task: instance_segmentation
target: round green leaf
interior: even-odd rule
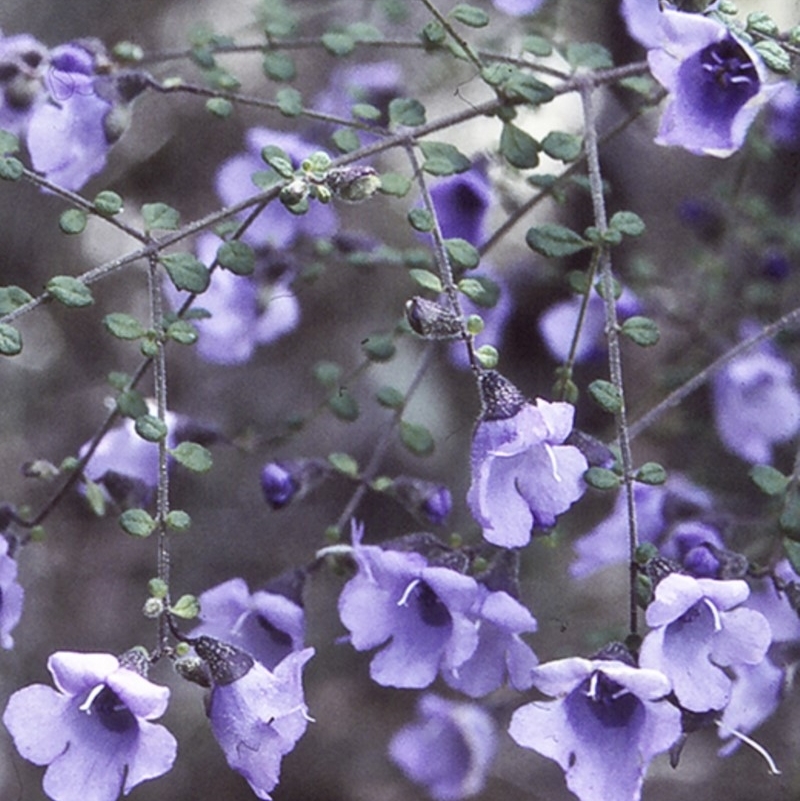
[[[774,72],[781,74],[788,74],[791,70],[791,59],[790,55],[784,47],[779,43],[773,40],[763,40],[755,43],[754,48],[758,53],[768,68]]]
[[[656,486],[664,484],[667,479],[667,472],[661,465],[655,462],[647,462],[640,467],[636,472],[635,476],[635,480],[644,484]]]
[[[276,99],[280,111],[284,116],[291,117],[295,117],[301,114],[303,110],[302,97],[301,93],[293,87],[285,87],[277,92]]]
[[[636,237],[642,235],[645,231],[646,227],[644,222],[640,216],[633,212],[627,211],[619,211],[614,214],[609,222],[609,228],[613,229],[625,235]]]
[[[434,223],[433,217],[427,209],[415,208],[409,211],[407,216],[411,226],[416,230],[425,233],[429,232],[433,229]]]
[[[646,317],[640,316],[634,316],[624,321],[621,327],[622,333],[640,346],[647,347],[657,344],[660,338],[660,333],[658,327],[654,321]]]
[[[135,419],[142,417],[148,413],[147,403],[142,396],[137,390],[128,390],[120,393],[116,400],[116,406],[118,410],[123,416]]]
[[[108,190],[104,190],[97,194],[93,201],[93,205],[96,211],[101,215],[110,217],[116,215],[122,210],[123,204],[123,200],[121,196],[115,192]]]
[[[45,288],[53,297],[65,305],[71,307],[85,307],[91,305],[94,301],[91,293],[87,286],[77,279],[71,276],[55,276],[48,281]]]
[[[85,212],[79,209],[67,209],[59,216],[59,226],[62,232],[66,234],[78,234],[84,231],[87,223],[87,216]]]
[[[221,245],[217,252],[217,260],[221,266],[238,275],[250,275],[254,272],[255,259],[255,255],[252,248],[245,243],[239,240],[232,240]]]
[[[450,261],[453,266],[467,270],[473,269],[478,266],[480,259],[480,255],[478,251],[472,244],[465,240],[460,238],[450,238],[444,240],[444,245]]]
[[[179,443],[175,448],[169,450],[172,457],[179,463],[193,472],[204,473],[209,471],[213,465],[213,460],[210,451],[198,443],[187,441]]]
[[[166,269],[171,281],[178,290],[185,290],[197,294],[204,292],[210,283],[210,275],[207,267],[192,254],[188,252],[178,252],[161,256],[160,260]]]
[[[385,194],[398,197],[403,197],[407,194],[411,187],[411,181],[406,177],[397,173],[384,173],[380,175],[381,185],[378,190]]]
[[[386,385],[379,388],[376,397],[379,403],[386,408],[397,409],[402,407],[405,401],[405,397],[402,392],[394,387]]]
[[[476,304],[484,308],[492,308],[497,304],[500,294],[500,287],[496,282],[485,276],[475,276],[459,281],[458,286],[459,291],[465,295]]]
[[[543,151],[550,157],[566,163],[575,161],[581,154],[583,146],[581,137],[561,131],[551,131],[542,141],[541,146]]]
[[[284,52],[278,51],[267,51],[263,57],[262,66],[264,72],[267,77],[276,81],[292,81],[296,76],[296,67],[293,59]]]
[[[372,104],[366,103],[355,103],[351,109],[352,116],[356,119],[369,122],[376,122],[381,119],[382,114],[381,110]]]
[[[435,442],[431,433],[428,428],[422,425],[401,421],[400,430],[400,437],[403,444],[414,455],[423,457],[431,455],[434,451],[435,447]]]
[[[200,604],[197,598],[193,595],[186,594],[180,597],[170,608],[170,612],[178,618],[190,620],[196,618],[200,611]]]
[[[146,229],[149,231],[157,229],[164,230],[175,230],[179,227],[180,221],[180,215],[178,211],[164,203],[158,202],[142,205],[142,214]]]
[[[221,119],[225,119],[231,116],[233,109],[233,104],[228,99],[216,97],[207,99],[205,106],[208,112]]]
[[[588,389],[591,396],[600,407],[605,411],[613,414],[622,410],[622,397],[617,387],[613,384],[604,380],[595,380],[589,385]]]
[[[358,419],[359,413],[359,408],[356,400],[346,389],[340,389],[337,393],[329,398],[327,402],[329,408],[337,418],[346,422],[353,422]]]
[[[621,478],[613,471],[605,468],[595,467],[590,467],[584,474],[584,480],[590,486],[596,489],[605,491],[618,488],[621,483]]]
[[[460,3],[449,13],[453,18],[470,27],[479,28],[487,26],[490,21],[490,17],[483,9],[464,3]]]
[[[349,128],[340,128],[335,130],[331,137],[337,149],[343,153],[349,153],[358,149],[362,145],[357,132]]]
[[[135,419],[135,430],[140,437],[150,442],[159,442],[167,436],[168,430],[167,425],[159,418],[149,414],[145,414]]]
[[[188,531],[191,525],[191,519],[189,514],[181,510],[171,510],[166,517],[166,523],[167,527],[174,531],[181,533]]]
[[[109,332],[118,339],[127,340],[134,340],[138,339],[146,334],[146,330],[142,324],[135,318],[130,315],[123,313],[112,313],[105,316],[103,320],[104,325]]]
[[[438,176],[446,176],[458,173],[464,172],[470,168],[471,164],[470,160],[454,146],[448,143],[423,141],[418,144],[424,156],[423,169],[430,174]]]
[[[18,330],[12,326],[4,323],[0,323],[0,354],[8,356],[13,356],[19,354],[22,349],[22,342],[20,334]]]
[[[390,122],[395,125],[402,125],[412,127],[424,124],[426,120],[426,113],[425,108],[418,100],[411,98],[395,98],[390,101],[388,109]]]
[[[330,388],[336,386],[340,381],[342,374],[342,368],[336,363],[329,361],[320,361],[313,366],[313,374],[315,379],[324,386]]]
[[[122,529],[129,535],[142,538],[147,537],[155,530],[156,523],[149,513],[142,509],[128,509],[120,515],[118,522]]]
[[[493,369],[497,367],[499,360],[499,353],[495,347],[489,344],[485,344],[478,348],[475,352],[476,357],[481,366],[485,369]]]
[[[339,472],[353,478],[357,477],[359,470],[357,461],[349,454],[340,452],[336,452],[328,455],[327,459],[332,466]]]
[[[347,33],[337,32],[327,32],[321,36],[322,43],[326,50],[335,56],[346,56],[353,52],[355,48],[356,42],[354,38]]]
[[[564,226],[551,223],[529,229],[526,234],[526,242],[531,249],[544,256],[556,258],[572,255],[591,246],[591,243],[586,240],[574,231]]]
[[[385,362],[391,360],[394,356],[396,352],[396,348],[392,334],[380,334],[371,336],[362,342],[362,349],[369,360],[375,362]]]
[[[168,325],[165,332],[166,337],[182,345],[192,345],[199,339],[199,333],[196,327],[186,320],[181,319],[173,322]]]
[[[439,277],[427,270],[419,269],[412,269],[408,271],[411,277],[419,286],[441,294],[443,288]]]
[[[501,155],[513,166],[519,169],[535,168],[539,162],[539,144],[534,138],[516,126],[508,123],[503,125],[499,147]]]
[[[32,296],[25,290],[15,285],[11,285],[4,287],[0,287],[0,315],[5,315],[33,300]]]
[[[16,181],[24,174],[24,165],[16,158],[12,156],[0,157],[0,179],[10,181]]]
[[[753,465],[749,472],[749,476],[758,488],[767,495],[772,496],[777,496],[783,494],[786,490],[791,479],[772,466],[765,464]]]

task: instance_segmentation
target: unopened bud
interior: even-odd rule
[[[380,188],[381,182],[377,173],[372,167],[364,166],[346,166],[329,170],[324,182],[334,195],[344,201],[356,203],[368,199]]]
[[[460,319],[455,313],[435,302],[417,296],[407,302],[405,308],[407,321],[414,332],[423,337],[430,339],[451,339],[459,337],[463,331]]]

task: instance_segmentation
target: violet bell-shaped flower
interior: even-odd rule
[[[261,799],[271,799],[270,793],[278,783],[282,757],[291,751],[305,731],[309,720],[303,694],[302,669],[314,653],[313,647],[292,652],[270,671],[244,651],[209,637],[201,636],[193,642],[196,653],[206,662],[211,677],[212,687],[207,711],[213,734],[225,754],[229,766],[244,777],[257,797]]]
[[[669,678],[681,706],[695,713],[723,709],[730,700],[732,683],[725,669],[739,665],[755,665],[762,661],[771,641],[771,631],[768,621],[761,613],[741,606],[749,594],[749,587],[744,580],[699,579],[673,572],[661,580],[655,588],[654,599],[647,608],[646,619],[652,630],[644,638],[640,655],[640,666],[659,670]]]
[[[115,801],[121,793],[127,794],[140,783],[161,776],[172,768],[177,749],[176,739],[162,726],[151,722],[165,714],[170,689],[150,683],[138,670],[146,656],[137,655],[135,649],[119,659],[111,654],[56,652],[47,661],[56,689],[40,684],[26,687],[12,694],[2,718],[21,756],[37,765],[47,766],[43,782],[44,792],[55,801]]]
[[[0,533],[0,646],[7,650],[13,648],[14,641],[11,633],[21,619],[24,597],[24,590],[17,580],[18,565],[10,553],[9,540]]]
[[[653,75],[669,92],[656,140],[657,144],[678,146],[698,155],[729,156],[742,146],[749,128],[759,111],[779,89],[780,84],[767,85],[765,69],[756,51],[747,43],[738,39],[720,22],[702,15],[660,8],[659,0],[622,0],[622,13],[632,36],[648,49],[648,64]]]
[[[391,758],[411,780],[423,786],[435,801],[456,801],[476,794],[483,789],[489,768],[496,752],[496,728],[490,714],[476,704],[451,701],[431,694],[425,694],[418,700],[416,721],[401,728],[392,738],[389,748]]]
[[[302,606],[282,594],[265,590],[256,591],[251,594],[245,581],[240,578],[234,578],[203,592],[198,599],[200,604],[199,625],[190,633],[193,638],[203,635],[229,643],[245,651],[270,670],[291,653],[303,649],[305,632],[305,618]]]
[[[616,659],[587,659],[574,657],[542,664],[533,669],[533,684],[543,693],[558,700],[535,701],[517,709],[511,719],[509,733],[517,743],[557,762],[564,772],[567,786],[582,801],[638,801],[645,774],[652,759],[670,748],[681,735],[681,711],[665,699],[671,688],[669,679],[660,671],[636,667]]]
[[[340,619],[350,633],[349,641],[358,652],[380,648],[370,661],[370,676],[380,685],[407,688],[425,688],[433,682],[439,670],[457,669],[474,653],[478,645],[478,626],[468,614],[478,598],[479,590],[476,580],[446,567],[432,566],[421,553],[396,551],[362,544],[363,528],[354,524],[352,535],[352,554],[359,571],[343,588],[338,603]]]
[[[517,388],[496,371],[488,371],[481,374],[480,382],[483,410],[474,432],[471,455],[472,480],[467,497],[467,502],[487,541],[502,547],[523,547],[529,542],[532,528],[550,528],[555,525],[556,517],[567,510],[585,491],[583,476],[589,465],[578,447],[564,444],[572,428],[574,409],[570,404],[537,399],[535,405],[527,402]]]

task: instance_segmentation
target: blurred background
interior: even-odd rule
[[[375,392],[387,382],[405,391],[422,361],[425,344],[409,335],[400,338],[392,361],[364,366],[362,342],[396,327],[407,299],[418,292],[403,263],[357,264],[347,249],[377,240],[399,250],[429,246],[405,221],[406,211],[418,203],[416,189],[403,199],[381,194],[361,206],[334,203],[340,227],[333,248],[302,238],[292,253],[301,318],[297,328],[235,367],[204,362],[192,348],[171,345],[168,352],[168,408],[220,430],[210,474],[172,471],[171,506],[191,513],[191,532],[173,537],[173,596],[199,592],[238,575],[254,590],[292,566],[309,564],[356,487],[344,477],[332,479],[298,503],[275,513],[266,505],[258,482],[266,461],[347,452],[365,466],[392,413],[375,402]],[[631,416],[635,418],[737,341],[742,318],[770,321],[799,304],[798,239],[784,233],[797,213],[798,151],[763,148],[766,121],[759,121],[748,152],[723,161],[660,148],[652,143],[659,113],[653,109],[603,148],[610,209],[633,209],[647,221],[646,236],[625,242],[615,253],[617,273],[661,327],[662,341],[650,351],[626,345],[624,355]],[[120,310],[147,319],[146,271],[141,263],[94,285],[95,305],[87,310],[43,306],[22,320],[23,354],[0,362],[0,500],[37,512],[55,485],[23,476],[22,465],[35,459],[60,460],[75,454],[101,424],[113,392],[105,377],[112,371],[133,372],[141,359],[136,345],[113,339],[102,326],[103,315]],[[22,548],[18,556],[26,602],[14,649],[0,654],[0,704],[21,685],[49,681],[45,659],[55,650],[122,652],[134,644],[155,645],[155,625],[140,614],[155,567],[156,543],[123,535],[114,505],[100,518],[75,491],[48,516],[45,541]],[[346,578],[321,569],[309,579],[305,592],[309,644],[318,651],[306,670],[306,700],[315,722],[284,763],[276,800],[395,801],[427,797],[389,762],[385,751],[393,731],[410,720],[417,692],[379,687],[368,680],[369,657],[336,640],[346,634],[336,615],[336,598]],[[254,125],[294,131],[333,153],[332,127],[242,106],[224,121],[207,113],[204,97],[147,93],[137,100],[130,128],[83,195],[110,188],[122,195],[133,222],[142,203],[162,201],[178,208],[185,223],[219,208],[214,176],[220,163],[244,149],[245,132]],[[257,3],[212,1],[64,0],[55,3],[3,0],[0,27],[5,35],[28,32],[49,46],[86,36],[141,45],[153,76],[203,82],[201,69],[181,54],[202,28],[248,43],[262,42]],[[627,620],[627,568],[611,567],[578,584],[570,579],[571,542],[607,515],[613,499],[591,490],[548,537],[536,538],[522,556],[522,595],[540,624],[530,643],[541,660],[589,654],[607,638],[622,637]],[[502,372],[528,396],[551,397],[557,362],[538,330],[544,310],[570,296],[567,274],[587,267],[585,254],[547,263],[524,245],[530,225],[557,220],[579,230],[592,223],[588,193],[571,184],[559,204],[549,200],[521,219],[485,257],[483,270],[507,285],[510,312],[496,339]],[[419,459],[398,443],[390,447],[378,472],[447,483],[454,497],[453,513],[436,533],[478,543],[481,535],[463,500],[469,483],[469,443],[479,406],[472,376],[452,363],[448,344],[441,344],[403,419],[429,427],[437,443],[432,455]],[[742,801],[800,798],[796,690],[757,735],[785,772],[770,778],[760,758],[746,749],[720,760],[713,731],[692,736],[676,771],[661,757],[652,765],[643,798],[659,801],[696,797]],[[24,184],[0,184],[0,283],[38,292],[52,274],[78,274],[134,248],[135,243],[96,219],[80,237],[66,237],[57,226],[65,202]],[[704,387],[635,441],[636,461],[656,460],[711,490],[733,521],[734,545],[746,549],[750,530],[763,531],[770,511],[747,477],[748,465],[725,450],[714,433],[710,393]],[[179,757],[172,772],[131,792],[132,801],[253,798],[246,781],[229,770],[205,720],[201,689],[180,680],[164,660],[150,676],[173,690],[165,723],[179,740]],[[489,98],[470,65],[390,45],[359,48],[346,60],[313,47],[295,51],[296,86],[309,105],[321,102],[337,69],[352,63],[390,59],[399,65],[405,94],[425,103],[429,121]],[[614,0],[548,2],[535,18],[515,21],[474,0],[493,14],[492,26],[476,34],[488,50],[516,52],[526,31],[568,41],[598,41],[610,49],[618,65],[644,57],[625,32]],[[500,750],[482,799],[556,801],[571,798],[557,765],[516,746],[504,731],[511,713],[527,697],[501,690],[486,700],[500,727]],[[497,154],[498,120],[479,118],[440,135],[485,164],[494,188],[486,229],[492,232],[536,191],[523,172],[502,164]],[[410,41],[429,18],[418,3],[400,3],[396,23],[383,2],[287,0],[305,38],[358,21],[370,21],[398,40]],[[371,492],[356,512],[372,543],[421,529],[407,508]],[[8,735],[0,730],[0,798],[40,800],[42,771],[19,758]],[[586,401],[585,386],[608,373],[601,354],[577,368],[578,427],[608,442],[612,436],[609,418]],[[336,362],[361,414],[355,423],[338,419],[323,407],[329,392],[313,375],[319,361]],[[574,97],[521,118],[528,133],[541,140],[552,128],[579,134],[581,121]],[[250,94],[272,99],[281,85],[265,77],[258,52],[218,58]],[[633,91],[602,91],[601,130],[609,130],[640,104]],[[690,199],[711,212],[718,228],[700,231],[683,205]],[[776,2],[769,9],[785,27],[800,20],[800,3]],[[409,172],[399,153],[388,153],[371,162],[379,171]],[[775,467],[792,472],[792,442],[776,452]],[[796,365],[799,343],[785,335],[782,353]],[[777,253],[787,266],[777,278],[766,258]],[[287,436],[287,420],[304,416],[303,428]],[[544,160],[537,174],[564,167]],[[151,394],[149,374],[140,388]]]

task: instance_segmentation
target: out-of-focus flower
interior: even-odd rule
[[[494,6],[505,13],[514,16],[522,16],[535,13],[543,4],[545,0],[492,0]]]
[[[694,712],[724,709],[731,696],[731,681],[724,668],[739,665],[755,665],[763,660],[771,640],[770,626],[765,617],[758,612],[740,606],[749,596],[749,587],[744,580],[719,581],[672,573],[660,581],[656,587],[654,599],[647,608],[646,619],[652,628],[642,643],[640,662],[642,666],[661,671],[670,679],[676,696],[683,707]]]
[[[774,143],[783,148],[794,151],[800,149],[800,86],[787,82],[782,84],[780,90],[775,93],[770,102],[767,131],[769,136]]]
[[[401,475],[396,477],[387,491],[413,514],[426,520],[433,525],[442,525],[450,514],[452,507],[452,497],[448,488],[444,485],[419,479],[414,477]]]
[[[14,641],[11,633],[21,618],[24,598],[24,590],[17,580],[18,565],[16,561],[9,553],[9,540],[0,533],[0,645],[5,649],[13,649]]]
[[[279,510],[293,502],[299,500],[322,483],[330,474],[332,469],[328,460],[310,458],[269,462],[263,466],[260,479],[262,491],[265,499],[272,509]]]
[[[304,645],[305,620],[303,608],[282,594],[261,590],[250,593],[245,581],[240,578],[234,578],[203,592],[198,599],[200,603],[199,626],[192,631],[191,637],[208,636],[233,645],[248,653],[270,670],[291,653],[302,649]]]
[[[216,190],[223,203],[230,205],[243,201],[259,192],[253,177],[271,169],[260,157],[262,149],[270,144],[279,147],[297,164],[318,149],[297,135],[263,128],[253,128],[248,131],[246,137],[247,150],[230,158],[221,165],[216,177]],[[315,237],[330,237],[335,233],[337,226],[337,216],[331,205],[313,202],[306,214],[295,215],[276,200],[267,205],[243,235],[242,240],[256,248],[270,247],[279,250],[290,247],[300,235]],[[241,219],[248,215],[245,211]]]
[[[289,753],[306,730],[308,718],[302,687],[302,669],[315,652],[312,648],[292,652],[270,671],[244,651],[209,637],[200,637],[193,643],[196,653],[207,663],[212,682],[211,694],[207,708],[213,734],[224,752],[229,765],[246,779],[256,796],[261,799],[271,799],[270,793],[278,783],[281,758]]]
[[[763,347],[733,359],[713,379],[714,420],[717,431],[725,447],[746,461],[753,463],[771,463],[773,445],[791,440],[800,429],[800,394],[795,384],[793,367],[771,348]]]
[[[485,225],[486,217],[493,200],[493,192],[483,164],[477,164],[467,171],[439,181],[432,188],[430,193],[442,233],[445,238],[461,238],[477,246],[485,237]]]
[[[542,313],[538,322],[538,328],[546,346],[555,360],[562,362],[567,360],[576,328],[583,299],[580,295],[555,303]],[[607,348],[605,336],[605,312],[604,301],[596,292],[592,292],[589,298],[583,323],[573,359],[578,363],[600,356],[606,352]],[[641,309],[641,303],[632,291],[625,288],[617,302],[617,313],[620,321],[639,313]]]
[[[413,782],[423,785],[435,801],[455,801],[474,795],[483,789],[488,771],[496,750],[496,729],[490,715],[476,704],[449,701],[427,693],[420,698],[417,709],[417,720],[398,731],[390,741],[389,752],[392,759]]]
[[[479,588],[474,579],[446,567],[431,566],[422,554],[414,552],[403,552],[362,544],[363,528],[353,525],[353,554],[359,572],[344,586],[339,599],[339,617],[350,633],[350,643],[359,651],[381,648],[373,657],[370,666],[370,674],[374,681],[385,686],[420,688],[430,686],[440,670],[457,670],[475,651],[478,645],[478,626],[468,615],[478,598]]]
[[[132,667],[142,660],[128,660],[126,655],[119,659],[112,655],[57,652],[48,659],[48,667],[57,689],[36,683],[11,695],[2,719],[21,755],[36,765],[48,765],[43,782],[44,792],[55,801],[115,801],[121,793],[127,794],[142,782],[162,775],[171,769],[178,749],[175,739],[163,726],[150,722],[162,716],[168,705],[169,689],[153,684]]]
[[[533,683],[540,691],[558,700],[546,702],[536,701],[519,708],[512,717],[509,733],[517,743],[557,762],[564,772],[568,788],[582,801],[638,801],[645,773],[652,758],[669,749],[681,735],[681,712],[664,699],[670,692],[670,681],[658,670],[643,669],[612,659],[586,659],[574,657],[544,664],[533,669]]]
[[[653,75],[669,92],[656,140],[657,144],[678,146],[699,155],[729,156],[741,147],[751,124],[760,110],[778,90],[779,84],[767,85],[765,69],[758,55],[750,45],[738,39],[719,21],[697,14],[659,8],[659,0],[622,0],[622,12],[632,36],[648,49],[648,64]]]
[[[270,261],[270,254],[257,255],[255,271],[252,276],[241,276],[220,268],[214,271],[208,288],[196,303],[210,313],[210,317],[193,321],[200,334],[197,344],[198,353],[204,360],[218,364],[234,365],[248,362],[258,346],[269,344],[289,333],[297,327],[300,317],[299,303],[291,288],[292,273],[281,264],[276,271]],[[198,259],[208,266],[214,261],[222,240],[212,234],[203,234],[198,238],[196,248]],[[176,291],[170,281],[165,284],[168,298],[175,309],[181,306],[188,293]]]
[[[466,497],[473,515],[482,526],[484,537],[491,543],[505,547],[522,547],[529,542],[532,528],[549,528],[555,525],[557,515],[566,511],[586,491],[582,477],[589,464],[578,448],[563,444],[571,430],[575,408],[566,403],[550,403],[538,398],[535,404],[527,403],[517,388],[497,372],[487,371],[481,375],[482,412],[473,437],[471,458],[472,482]]]

